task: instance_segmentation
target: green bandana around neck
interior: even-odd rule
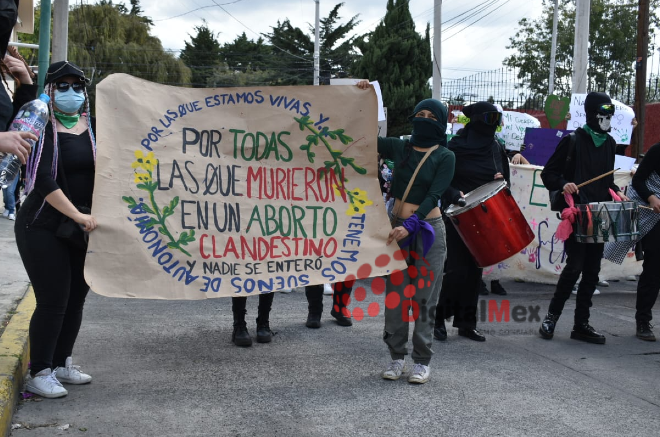
[[[592,128],[585,124],[583,127],[584,130],[588,132],[591,136],[594,143],[596,147],[600,147],[606,140],[609,134],[605,133],[600,133],[593,130]]]
[[[72,128],[76,125],[79,120],[80,116],[80,114],[73,115],[69,115],[61,113],[57,111],[54,111],[55,116],[58,121],[64,126],[68,129]]]

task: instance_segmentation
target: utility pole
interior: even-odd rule
[[[577,0],[576,10],[575,27],[574,52],[573,60],[574,62],[574,68],[572,82],[572,92],[575,94],[585,94],[587,90],[588,45],[589,39],[590,0]]]
[[[319,86],[320,64],[320,46],[319,33],[320,19],[319,14],[320,0],[314,0],[316,4],[315,25],[315,33],[314,56],[314,86]]]
[[[635,88],[635,103],[634,108],[635,112],[635,116],[638,122],[631,144],[631,157],[638,158],[640,152],[644,151],[645,108],[646,104],[647,57],[649,41],[649,0],[639,0],[639,5],[637,35],[637,56],[635,64],[636,73]]]
[[[53,19],[53,30],[52,53],[52,62],[55,62],[68,60],[68,26],[69,0],[54,0]]]
[[[554,92],[554,86],[556,63],[556,54],[557,38],[558,16],[558,0],[554,0],[553,24],[552,37],[550,59],[550,73],[549,80],[548,95],[552,95]]]
[[[41,14],[39,40],[38,72],[38,90],[40,94],[43,91],[46,73],[49,66],[50,44],[50,30],[51,4],[50,0],[41,0]]]
[[[434,26],[433,49],[433,82],[432,97],[437,100],[441,99],[442,84],[441,65],[441,16],[442,0],[434,0]]]

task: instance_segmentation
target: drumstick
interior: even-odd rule
[[[601,179],[607,176],[612,174],[617,171],[621,169],[620,168],[616,168],[616,169],[600,175],[584,182],[578,185],[577,186],[578,189],[597,180]],[[564,194],[563,190],[561,194]]]

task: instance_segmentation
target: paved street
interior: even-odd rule
[[[485,344],[458,337],[454,329],[446,343],[435,342],[430,383],[413,387],[404,380],[384,381],[378,376],[388,357],[382,338],[382,296],[368,295],[361,308],[373,299],[381,304],[381,315],[356,322],[352,328],[338,327],[328,315],[319,331],[305,328],[306,302],[303,291],[275,296],[271,325],[278,333],[272,343],[241,349],[230,344],[232,318],[229,298],[194,302],[109,299],[90,293],[74,360],[95,378],[87,386],[67,386],[70,395],[60,400],[23,401],[12,421],[24,427],[13,431],[15,437],[64,435],[99,436],[324,436],[329,435],[584,436],[657,435],[660,424],[660,343],[645,343],[634,337],[634,282],[613,283],[594,299],[591,323],[608,336],[605,346],[587,344],[569,339],[574,301],[569,301],[553,341],[544,341],[536,334],[539,322],[480,323],[489,334]],[[545,314],[553,286],[503,281],[511,305],[540,306],[540,317]],[[257,299],[248,299],[249,329],[254,336]],[[482,298],[502,300],[498,295]],[[69,425],[68,431],[57,429]]]

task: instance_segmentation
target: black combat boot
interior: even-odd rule
[[[548,312],[543,321],[539,330],[541,337],[545,339],[552,339],[554,334],[555,327],[558,320],[559,316]]]
[[[434,338],[440,341],[446,341],[447,339],[447,332],[444,320],[441,320],[440,324],[439,325],[437,319],[436,321],[436,325],[434,328]]]
[[[345,292],[341,291],[335,291],[333,299],[334,301],[330,315],[335,318],[338,325],[347,327],[353,324],[351,319],[345,315],[343,310],[345,307],[345,303],[349,300],[344,300]],[[339,311],[334,311],[336,307]]]
[[[636,334],[637,338],[641,339],[645,341],[657,341],[652,330],[652,325],[648,322],[637,322],[637,327]]]
[[[575,324],[571,333],[570,338],[596,344],[605,344],[606,341],[606,337],[598,332],[586,322],[582,322]]]
[[[258,343],[267,343],[271,342],[274,333],[270,330],[269,323],[268,319],[262,320],[258,317],[256,321],[257,323],[257,334],[256,339]]]
[[[234,328],[232,336],[232,341],[235,345],[243,347],[248,347],[252,345],[252,340],[246,326],[245,318],[246,310],[234,312]]]

